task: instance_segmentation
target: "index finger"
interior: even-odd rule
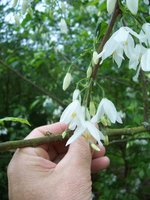
[[[56,135],[60,134],[64,131],[65,131],[67,127],[68,126],[62,123],[58,122],[50,125],[47,125],[36,128],[26,137],[24,138],[26,139],[30,139],[46,136],[48,132],[49,133]],[[51,150],[50,154],[55,154],[55,148],[54,150],[51,144],[45,144],[41,145],[35,148],[29,147],[24,148],[24,150],[29,152],[29,150],[31,154],[34,148],[35,151],[35,149],[40,148],[41,150],[41,148],[46,151],[49,151],[49,149]],[[61,147],[59,148],[62,148],[62,144]],[[52,157],[54,156],[52,155],[51,155]]]

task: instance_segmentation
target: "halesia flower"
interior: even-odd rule
[[[143,71],[148,71],[146,72],[150,71],[150,49],[147,49],[145,53],[142,55],[141,60],[141,67]]]
[[[65,19],[62,18],[60,22],[60,29],[62,33],[67,34],[68,33],[68,29]]]
[[[102,51],[99,55],[102,59],[101,63],[107,58],[113,55],[113,59],[114,59],[118,66],[119,68],[121,64],[123,59],[124,59],[123,54],[125,51],[126,56],[129,57],[133,54],[132,53],[134,46],[134,41],[132,37],[132,35],[138,38],[139,40],[140,36],[138,34],[131,29],[127,27],[121,27],[119,30],[114,33],[106,43]]]
[[[96,115],[90,120],[95,123],[96,122],[100,121],[100,119],[104,116],[105,116],[109,119],[111,123],[113,123],[117,122],[122,123],[122,120],[116,109],[114,105],[111,101],[106,98],[103,98],[100,103],[98,107]]]
[[[117,1],[118,0],[107,0],[107,10],[109,14],[112,14],[113,10],[114,12],[115,5]]]
[[[145,23],[144,25],[143,23],[142,29],[140,33],[141,38],[141,42],[143,42],[148,46],[150,46],[150,23]]]
[[[138,1],[140,0],[126,0],[126,4],[128,9],[129,9],[132,14],[136,15],[138,11]]]
[[[68,145],[75,141],[78,138],[82,135],[85,136],[85,139],[90,141],[91,139],[91,137],[89,136],[91,136],[97,141],[100,146],[104,146],[103,145],[101,142],[101,140],[104,140],[104,136],[100,130],[96,128],[94,124],[89,121],[84,121],[84,122],[81,127],[77,127],[74,132],[74,134],[68,139],[70,140],[68,140],[66,145]]]
[[[69,125],[69,129],[72,130],[76,129],[75,128],[79,123],[79,116],[81,112],[81,106],[79,101],[77,100],[74,101],[66,107],[66,108],[63,112],[60,119],[60,122],[62,122],[68,125]]]
[[[69,86],[72,80],[72,77],[70,73],[67,73],[64,79],[63,84],[63,90],[66,90]]]

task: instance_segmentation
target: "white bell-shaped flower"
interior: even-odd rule
[[[128,9],[129,9],[132,14],[136,15],[138,11],[138,1],[140,0],[126,0],[126,4]]]
[[[95,123],[99,121],[100,121],[100,120],[104,115],[112,122],[110,123],[115,123],[116,121],[120,123],[122,123],[121,117],[119,116],[117,111],[114,105],[111,101],[106,98],[103,98],[100,103],[98,107],[96,115],[90,120],[94,123]]]
[[[107,10],[109,14],[112,14],[113,10],[114,12],[115,5],[117,1],[118,0],[107,0]]]

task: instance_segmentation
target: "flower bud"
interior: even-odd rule
[[[93,101],[91,101],[90,104],[89,109],[90,111],[90,115],[93,116],[95,115],[96,111],[95,105]]]
[[[87,78],[90,78],[92,74],[92,67],[89,66],[87,70]]]
[[[92,62],[93,66],[94,65],[98,64],[99,60],[99,55],[95,50],[93,53]]]
[[[128,9],[129,9],[132,14],[136,15],[138,11],[138,0],[126,0],[126,4]]]
[[[69,86],[72,80],[72,77],[70,73],[67,73],[64,79],[63,84],[63,90],[65,91]]]
[[[105,145],[109,145],[109,139],[107,135],[105,135],[104,143]]]
[[[109,14],[112,14],[113,10],[114,12],[115,5],[117,0],[107,0],[107,10]],[[130,0],[130,1],[131,1],[132,0]]]

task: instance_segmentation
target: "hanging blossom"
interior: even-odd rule
[[[139,34],[134,31],[130,28],[128,27],[122,27],[114,33],[106,43],[103,48],[102,52],[99,52],[101,53],[97,55],[97,58],[101,58],[101,60],[100,64],[106,59],[111,56],[112,56],[118,67],[120,67],[124,58],[124,54],[129,60],[129,68],[137,71],[135,76],[133,78],[134,81],[138,81],[138,77],[139,75],[140,69],[147,72],[150,71],[150,23],[146,23],[144,24],[143,24],[142,28]],[[139,43],[135,44],[134,38],[139,41]]]
[[[126,0],[126,5],[128,9],[129,9],[132,14],[136,15],[138,11],[138,0]],[[114,12],[115,5],[117,1],[118,0],[107,0],[107,10],[109,14],[112,14],[113,10]]]
[[[93,148],[94,146],[93,140],[96,140],[101,147],[103,145],[101,141],[105,139],[105,137],[103,134],[95,125],[101,121],[101,118],[105,116],[109,121],[113,123],[117,122],[122,123],[122,122],[121,118],[116,109],[113,103],[109,100],[105,98],[102,99],[98,107],[96,114],[91,118],[90,114],[88,110],[85,106],[81,105],[81,99],[80,92],[79,90],[75,90],[73,94],[73,101],[66,108],[62,114],[60,118],[60,122],[62,122],[68,125],[68,129],[73,130],[74,132],[72,136],[68,140],[66,145],[69,145],[82,135],[91,145]],[[96,146],[95,149],[96,151]]]

